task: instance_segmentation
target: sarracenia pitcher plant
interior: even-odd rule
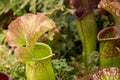
[[[120,52],[118,51],[120,47],[120,1],[118,0],[101,0],[98,5],[99,8],[102,8],[109,12],[112,16],[115,21],[115,25],[114,27],[110,27],[102,30],[103,31],[100,31],[98,35],[98,39],[100,42],[100,55],[102,55],[100,58],[100,65],[101,67],[105,66],[103,67],[108,66],[119,66],[120,68],[120,54],[119,54]]]
[[[97,5],[98,0],[80,0],[81,3],[80,4],[79,8],[75,10],[77,11],[74,12],[74,15],[76,20],[78,32],[81,40],[82,41],[83,51],[82,53],[83,61],[86,67],[88,66],[88,62],[87,58],[89,54],[96,50],[97,34],[97,27],[95,17],[93,11],[96,7]],[[78,5],[77,2],[76,4]]]
[[[117,67],[106,67],[108,68],[103,68],[97,71],[92,75],[92,79],[89,80],[120,80],[120,69]]]
[[[120,29],[116,26],[111,26],[113,27],[109,27],[105,28],[99,32],[97,37],[100,43],[100,52],[99,50],[100,54],[100,67],[112,67],[110,66],[114,67],[112,66],[120,67],[120,54],[119,50],[120,46]]]
[[[47,44],[41,43],[36,43],[36,42],[43,34],[49,30],[53,29],[55,27],[55,23],[53,21],[43,14],[42,13],[32,14],[29,13],[17,18],[16,20],[12,21],[8,27],[7,37],[7,41],[9,45],[13,48],[14,48],[14,52],[16,57],[18,61],[22,61],[21,62],[26,64],[26,72],[27,80],[55,80],[55,76],[52,67],[51,62],[51,58],[53,55],[51,49]]]

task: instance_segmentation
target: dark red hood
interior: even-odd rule
[[[10,78],[7,74],[0,72],[0,80],[12,80]]]

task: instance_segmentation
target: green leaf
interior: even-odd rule
[[[30,2],[30,6],[29,10],[33,12],[34,14],[36,11],[36,0],[31,0]]]
[[[0,15],[9,11],[10,7],[9,4],[9,0],[3,0],[1,1],[0,2]]]
[[[3,41],[4,43],[6,32],[6,30],[3,30],[1,34],[0,32],[0,43],[1,45]]]
[[[15,14],[19,16],[23,14],[23,12],[22,11],[16,12],[18,8],[18,6],[24,1],[22,0],[21,0],[17,2],[15,1],[17,0],[10,0],[10,6],[14,13]]]
[[[22,9],[28,4],[30,0],[24,0],[23,2],[17,10],[16,13],[20,11]]]

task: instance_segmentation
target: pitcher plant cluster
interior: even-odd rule
[[[109,67],[110,68],[111,66],[111,69],[115,67],[120,67],[120,33],[120,1],[118,0],[70,0],[70,3],[73,8],[75,8],[74,16],[75,18],[78,31],[80,38],[80,39],[82,42],[83,50],[82,54],[83,60],[82,58],[85,67],[87,68],[89,66],[88,62],[89,62],[87,58],[88,55],[92,54],[92,52],[98,50],[100,59],[99,60],[99,64],[100,68],[103,68],[103,71],[98,72],[98,74],[102,74],[100,75],[105,76],[105,75],[101,73],[107,73],[104,70],[108,71],[108,72],[112,70],[108,69],[105,68]],[[115,24],[111,26],[106,26],[108,27],[104,28],[98,32],[98,29],[95,17],[94,11],[97,7],[106,11],[110,14],[111,14],[115,22]],[[101,77],[96,76],[97,78],[96,79],[95,76],[91,79],[96,80],[118,80],[119,76],[118,75],[116,79],[108,77],[106,78],[99,78]],[[97,42],[99,42],[99,46],[98,47]],[[120,73],[119,70],[118,73]],[[97,73],[95,74],[97,75]],[[110,74],[109,72],[108,74]]]
[[[72,7],[76,9],[73,15],[74,15],[79,36],[80,36],[80,40],[82,41],[83,52],[82,53],[82,59],[85,67],[89,66],[87,57],[94,51],[98,50],[100,56],[99,65],[102,69],[97,72],[92,76],[93,80],[113,80],[113,78],[114,77],[107,77],[110,76],[116,76],[115,80],[119,80],[120,69],[116,67],[120,67],[120,1],[118,0],[70,0],[70,3]],[[45,33],[50,30],[56,27],[54,21],[50,19],[42,13],[33,14],[29,13],[19,17],[11,22],[8,27],[7,37],[7,41],[8,43],[14,51],[16,57],[18,61],[20,61],[26,65],[26,74],[27,80],[55,80],[55,77],[51,62],[51,57],[55,54],[53,54],[51,49],[47,44],[39,42],[40,43],[37,42],[40,37]],[[115,22],[115,24],[111,26],[104,28],[98,32],[98,29],[95,16],[94,11],[97,7],[105,10],[112,15],[113,18]],[[99,42],[99,46],[97,46],[97,42]],[[116,75],[112,74],[113,71]]]
[[[53,70],[51,62],[51,57],[53,56],[51,48],[46,44],[42,43],[37,43],[37,40],[46,32],[54,28],[55,28],[55,22],[50,19],[42,13],[33,14],[29,13],[30,14],[26,14],[20,17],[19,17],[13,21],[12,21],[8,27],[7,37],[7,41],[8,43],[14,50],[15,55],[18,61],[20,61],[26,65],[26,74],[27,80],[55,80],[55,76]]]

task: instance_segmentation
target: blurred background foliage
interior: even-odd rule
[[[16,17],[24,15],[26,13],[35,13],[40,12],[44,13],[48,16],[55,21],[57,27],[54,31],[49,34],[43,35],[43,37],[38,41],[46,43],[51,46],[52,50],[55,55],[52,62],[56,75],[56,77],[58,80],[77,80],[77,76],[81,77],[88,73],[90,71],[94,70],[98,68],[98,57],[94,56],[93,55],[98,52],[94,52],[89,56],[90,62],[89,61],[90,67],[86,70],[82,64],[81,57],[82,48],[82,44],[79,38],[76,27],[75,22],[73,15],[74,9],[71,8],[69,4],[69,0],[0,0],[0,71],[2,71],[8,73],[13,79],[14,80],[25,80],[24,65],[21,63],[16,61],[14,54],[11,48],[7,45],[5,36],[7,28],[10,22],[16,18]],[[96,19],[98,24],[103,24],[102,26],[104,27],[109,25],[108,17],[105,16],[101,17],[103,18],[99,17]],[[55,33],[53,39],[50,38],[53,33]],[[81,60],[81,64],[80,62]],[[62,79],[61,78],[62,75]]]

